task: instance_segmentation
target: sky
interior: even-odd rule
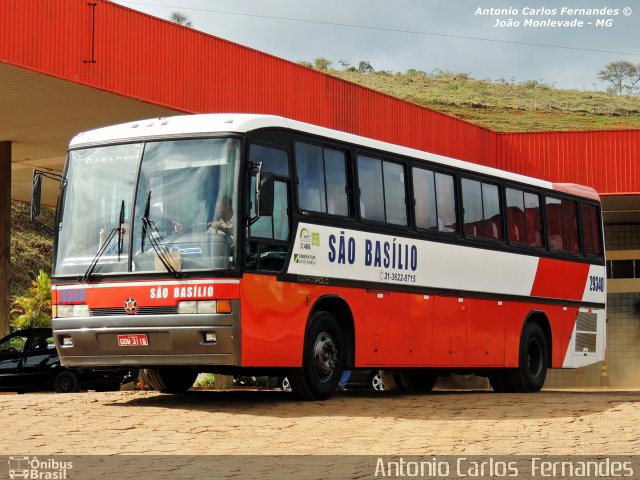
[[[134,1],[116,0],[119,4],[165,19],[177,10],[189,17],[193,28],[295,62],[322,57],[332,60],[336,68],[340,68],[339,59],[356,66],[360,60],[368,60],[375,70],[405,71],[411,68],[428,72],[439,70],[467,73],[475,78],[521,82],[533,80],[557,87],[584,90],[605,90],[607,85],[598,80],[598,72],[609,62],[621,60],[640,64],[640,3],[635,0],[549,0],[545,2],[537,0],[337,0],[146,0]],[[552,22],[583,22],[582,26],[534,24]],[[563,9],[608,9],[610,12],[571,12]],[[480,10],[492,9],[508,11],[484,15]],[[598,25],[598,20],[609,21],[609,25]]]

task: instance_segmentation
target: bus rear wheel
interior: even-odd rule
[[[330,397],[335,391],[343,372],[345,357],[345,349],[342,332],[338,323],[334,316],[327,312],[322,311],[315,314],[305,337],[302,368],[293,370],[288,375],[291,388],[296,397],[306,400],[321,400]]]
[[[499,369],[489,374],[488,378],[491,386],[493,390],[497,393],[507,393],[513,391],[510,385],[509,378],[509,374],[507,369]]]
[[[523,393],[539,391],[543,386],[546,378],[548,367],[548,354],[547,339],[542,329],[538,323],[530,322],[525,325],[522,337],[519,358],[519,365],[517,369],[508,369],[508,376],[509,384],[513,391]]]
[[[153,389],[162,393],[180,393],[185,392],[192,387],[197,377],[198,372],[190,368],[152,368],[144,370],[144,376]]]

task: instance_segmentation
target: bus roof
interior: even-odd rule
[[[483,174],[579,196],[599,201],[599,196],[593,188],[576,184],[554,183],[536,178],[513,173],[469,162],[364,137],[277,116],[253,114],[221,114],[199,114],[154,118],[115,125],[92,130],[78,134],[70,141],[70,148],[92,145],[164,138],[168,136],[182,136],[205,135],[215,133],[243,133],[264,128],[284,128],[333,139],[394,154],[412,157],[476,173]]]

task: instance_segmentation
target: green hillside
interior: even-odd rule
[[[23,295],[31,284],[31,282],[38,274],[39,269],[43,269],[46,273],[51,274],[52,256],[52,236],[39,230],[30,220],[30,206],[22,202],[13,201],[11,207],[11,222],[12,226],[11,241],[11,283],[10,288],[12,297],[17,294]],[[53,212],[43,210],[43,214],[47,216],[50,222],[53,217]]]
[[[535,81],[522,82],[478,80],[471,78],[466,74],[439,71],[432,74],[413,70],[406,73],[377,72],[363,73],[356,71],[323,70],[332,75],[447,114],[499,131],[599,130],[604,129],[640,129],[640,96],[614,95],[600,91],[585,91],[557,89]]]

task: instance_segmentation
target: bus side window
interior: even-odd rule
[[[584,243],[585,253],[588,255],[602,255],[602,250],[601,241],[598,224],[598,220],[599,216],[597,206],[582,204],[581,209]]]
[[[413,184],[416,224],[418,228],[450,233],[456,231],[456,209],[453,177],[447,174],[437,173],[421,168],[413,168]]]
[[[400,164],[359,155],[357,159],[358,179],[358,189],[360,193],[360,212],[362,219],[404,226],[408,225],[404,167]]]
[[[346,164],[345,152],[340,151],[300,142],[295,143],[295,157],[298,200],[300,209],[304,211],[316,212],[344,216],[349,216],[347,187]]]
[[[547,196],[545,202],[547,225],[547,240],[550,249],[576,253],[580,251],[578,240],[577,213],[577,205],[575,201],[560,199]]]
[[[535,247],[540,247],[542,243],[540,219],[540,200],[537,194],[526,192],[518,189],[506,188],[506,203],[508,241],[513,244],[527,245]]]
[[[464,219],[464,232],[467,237],[481,237],[496,240],[502,240],[502,219],[500,211],[500,202],[498,186],[474,180],[462,179],[462,188]]]

